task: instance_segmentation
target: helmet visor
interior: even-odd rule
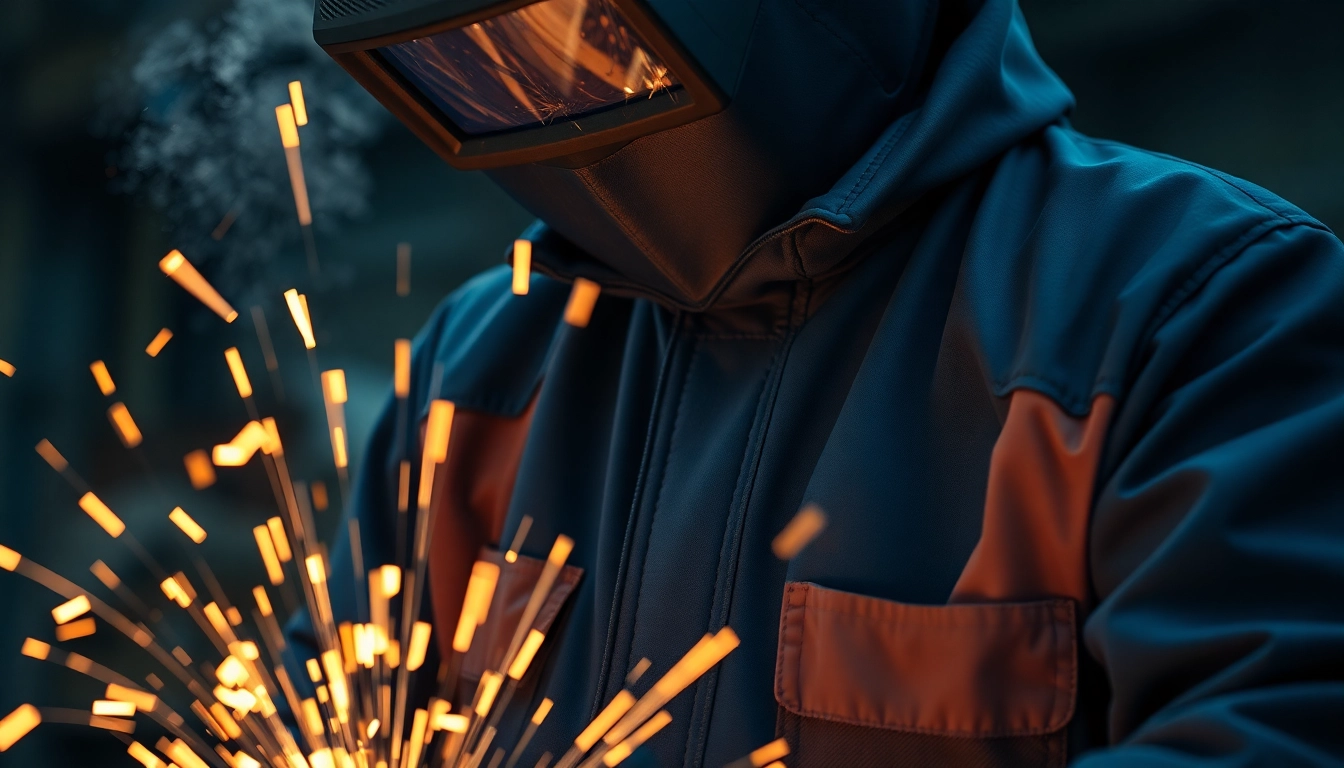
[[[611,0],[544,0],[477,23],[377,49],[386,62],[468,136],[476,136],[586,115],[639,99],[684,97],[680,83]]]

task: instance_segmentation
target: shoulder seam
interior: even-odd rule
[[[1121,142],[1089,136],[1074,131],[1075,135],[1080,141],[1096,145],[1123,149],[1167,160],[1197,172],[1235,191],[1265,212],[1286,221],[1328,230],[1322,223],[1284,201],[1290,207],[1286,209],[1272,205],[1237,182],[1242,180],[1186,159],[1164,153],[1132,146]]]

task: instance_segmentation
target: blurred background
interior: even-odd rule
[[[88,566],[100,558],[139,593],[159,597],[155,580],[76,508],[77,495],[32,449],[48,438],[170,571],[194,572],[193,559],[203,554],[227,592],[241,599],[262,574],[250,529],[274,513],[267,481],[258,465],[222,471],[213,487],[194,491],[182,464],[185,453],[229,440],[246,418],[221,352],[239,347],[265,413],[276,414],[296,476],[328,485],[333,509],[318,514],[318,527],[333,528],[340,500],[321,404],[303,347],[280,297],[291,286],[306,291],[318,331],[319,366],[346,370],[352,466],[390,384],[393,339],[412,335],[441,298],[473,274],[496,263],[530,218],[482,176],[452,171],[370,101],[310,41],[311,6],[300,0],[146,0],[7,0],[0,32],[0,227],[0,357],[18,367],[14,378],[0,377],[0,542],[86,586],[95,584]],[[1079,97],[1074,123],[1087,133],[1177,155],[1248,179],[1286,197],[1336,229],[1344,225],[1344,7],[1338,0],[1021,0],[1041,52]],[[21,703],[84,708],[102,689],[81,675],[18,655],[25,635],[50,640],[54,595],[12,574],[0,573],[0,717]],[[291,79],[303,80],[313,122],[301,135],[315,218],[321,277],[309,277],[272,113]],[[3,765],[129,765],[122,744],[103,731],[55,725],[40,728],[0,758]],[[232,300],[242,316],[227,325],[159,273],[158,260],[178,247]],[[142,653],[103,627],[96,636],[67,644],[138,680],[152,669]],[[116,400],[126,403],[146,437],[134,453],[122,448],[104,413]],[[179,503],[210,532],[198,549],[161,518]],[[397,244],[408,243],[412,257],[411,293],[396,293]],[[279,369],[268,370],[256,332],[259,312],[273,339]],[[87,366],[103,359],[119,390],[102,397]],[[162,327],[175,334],[157,358],[144,350]],[[170,615],[161,634],[195,635]]]

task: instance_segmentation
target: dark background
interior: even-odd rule
[[[300,341],[265,275],[254,286],[231,286],[258,299],[241,306],[240,321],[223,325],[159,273],[156,263],[183,235],[145,197],[117,192],[117,151],[123,141],[107,133],[105,84],[168,22],[189,14],[200,22],[215,16],[229,4],[153,1],[7,0],[0,25],[0,356],[18,368],[15,378],[0,377],[0,542],[85,585],[93,586],[87,567],[100,557],[141,593],[161,596],[122,546],[99,531],[75,506],[77,495],[33,453],[39,438],[49,438],[156,555],[183,568],[183,538],[162,519],[173,503],[184,505],[211,533],[200,550],[233,595],[240,600],[261,575],[249,529],[272,513],[265,478],[257,467],[222,471],[219,484],[200,493],[187,486],[180,457],[230,438],[245,418],[220,353],[238,344],[250,369],[263,411],[277,414],[298,476],[327,482],[336,496],[319,400]],[[1021,0],[1044,57],[1076,92],[1075,123],[1082,131],[1191,159],[1269,187],[1337,229],[1344,224],[1344,4],[1337,0]],[[403,129],[391,123],[364,156],[373,181],[367,216],[318,241],[323,261],[342,277],[311,292],[322,366],[348,372],[353,463],[391,375],[391,339],[412,335],[436,303],[464,279],[497,262],[529,218],[482,176],[448,169]],[[49,610],[61,600],[13,574],[0,573],[0,717],[27,700],[40,706],[88,707],[101,688],[80,675],[20,656],[25,635],[51,640]],[[103,731],[44,725],[0,759],[0,765],[131,764],[122,745]],[[109,404],[96,390],[87,365],[103,358],[146,436],[138,457],[122,449],[103,413]],[[102,627],[99,636],[68,645],[139,679],[151,669],[143,656]],[[263,306],[280,355],[285,400],[274,397],[246,307]],[[413,291],[406,299],[395,295],[395,246],[400,240],[414,245]],[[161,326],[178,334],[156,360],[142,350]],[[296,228],[281,259],[303,261]],[[335,512],[319,515],[319,525],[330,529]],[[280,263],[270,276],[292,274]]]

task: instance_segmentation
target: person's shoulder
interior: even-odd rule
[[[1230,232],[1240,225],[1254,226],[1262,222],[1274,224],[1300,224],[1324,228],[1319,221],[1277,195],[1244,179],[1174,156],[1105,139],[1088,136],[1066,127],[1053,127],[1043,135],[1050,159],[1049,176],[1059,191],[1074,202],[1109,207],[1115,215],[1127,214],[1146,217],[1151,228],[1192,223],[1192,215],[1206,232],[1210,224],[1223,224],[1209,219],[1210,214],[1225,218]]]
[[[507,416],[523,411],[540,379],[568,294],[568,285],[538,275],[533,277],[527,295],[515,295],[512,290],[512,274],[510,268],[500,265],[470,279],[440,303],[415,341],[419,367],[434,370],[439,383],[435,396],[453,400],[459,407]]]
[[[1328,235],[1328,228],[1298,208],[1252,183],[1182,159],[1080,134],[1066,126],[1053,126],[1004,155],[989,178],[966,247],[962,278],[964,305],[981,328],[993,377],[1000,391],[1027,384],[1058,392],[1080,410],[1099,392],[1122,389],[1140,349],[1172,311],[1217,272],[1251,246],[1275,234],[1302,232]]]

